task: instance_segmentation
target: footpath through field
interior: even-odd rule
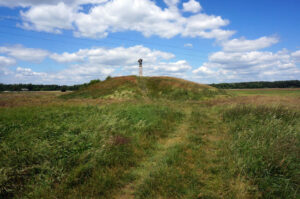
[[[191,109],[187,108],[184,111],[185,115],[184,119],[180,125],[178,126],[176,131],[167,137],[160,140],[159,141],[155,151],[151,157],[149,157],[139,165],[140,166],[133,171],[133,172],[136,177],[136,180],[130,183],[123,187],[120,191],[115,197],[117,199],[126,199],[135,198],[135,194],[138,188],[143,182],[143,180],[148,178],[152,169],[156,167],[158,162],[164,157],[168,149],[174,145],[179,143],[183,143],[188,132],[188,120],[190,116],[191,112]]]
[[[205,107],[183,105],[181,109],[185,115],[185,117],[174,133],[165,138],[160,140],[156,149],[152,156],[145,159],[138,167],[133,169],[133,174],[137,179],[126,185],[116,194],[114,198],[119,199],[142,198],[202,198],[211,197],[215,198],[234,197],[238,197],[247,198],[242,181],[239,179],[233,179],[226,171],[227,166],[222,157],[226,151],[224,142],[226,142],[226,130],[221,121],[220,115],[218,111]]]

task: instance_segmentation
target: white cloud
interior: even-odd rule
[[[195,13],[199,12],[202,8],[199,2],[198,2],[194,0],[189,0],[188,2],[184,3],[183,4],[183,10],[186,12],[190,12]]]
[[[277,43],[279,41],[277,37],[262,37],[255,40],[246,40],[245,38],[235,39],[230,40],[222,43],[223,49],[225,51],[233,52],[248,51],[262,49],[270,46]]]
[[[223,19],[219,16],[210,15],[202,14],[197,14],[185,19],[184,29],[182,33],[183,36],[188,37],[193,37],[212,38],[216,38],[220,40],[226,39],[231,36],[235,33],[234,31],[224,30],[220,29],[220,27],[225,26],[229,24],[229,21]]]
[[[144,61],[144,74],[148,76],[153,75],[163,75],[182,76],[192,68],[186,60],[172,61],[175,57],[174,54],[157,50],[153,50],[140,45],[136,46],[129,47],[103,48],[97,47],[89,49],[81,49],[75,52],[65,52],[61,54],[56,53],[48,54],[49,57],[55,61],[62,64],[67,64],[62,70],[52,73],[37,72],[28,67],[18,67],[16,70],[6,74],[11,76],[11,78],[5,77],[8,79],[21,82],[44,83],[49,83],[70,84],[87,82],[92,79],[100,78],[102,79],[109,75],[115,75],[122,72],[122,75],[138,74],[138,65],[137,60],[142,57]]]
[[[171,62],[167,63],[159,63],[158,67],[156,68],[159,70],[163,70],[167,72],[185,72],[193,68],[190,66],[186,60],[181,60],[176,62],[170,63]],[[154,69],[156,69],[155,67]]]
[[[12,66],[16,64],[16,60],[9,57],[1,56],[0,57],[0,82],[4,83],[3,82],[2,78],[11,74],[11,72],[8,67],[11,66]]]
[[[146,66],[145,68],[146,72],[148,72],[152,75],[156,75],[154,74],[161,75],[166,75],[170,74],[179,73],[181,74],[188,71],[192,69],[192,68],[188,63],[186,60],[180,60],[176,62],[160,62],[156,64],[151,64]]]
[[[181,17],[178,12],[173,12],[168,9],[163,10],[154,4],[154,2],[147,0],[115,0],[102,5],[97,6],[91,9],[89,13],[79,13],[75,23],[78,27],[77,36],[90,37],[105,37],[110,32],[117,32],[131,30],[141,32],[147,37],[154,35],[158,35],[165,38],[170,38],[180,33],[181,29],[176,20]]]
[[[254,81],[263,80],[268,81],[279,80],[298,79],[300,75],[300,70],[296,63],[300,60],[300,50],[292,53],[285,49],[277,52],[259,51],[258,50],[268,47],[278,42],[278,37],[262,37],[255,40],[247,40],[243,38],[220,42],[223,47],[223,51],[216,52],[210,55],[207,62],[203,63],[202,66],[194,70],[193,73],[197,76],[198,80],[202,80],[218,82],[247,81]]]
[[[56,33],[60,33],[64,30],[72,30],[77,37],[99,38],[106,37],[110,32],[135,31],[140,32],[147,37],[154,35],[164,38],[171,38],[178,35],[185,37],[217,38],[219,40],[226,39],[232,35],[235,31],[222,30],[221,27],[228,25],[229,21],[221,18],[220,16],[208,15],[203,13],[185,17],[180,12],[177,7],[179,0],[164,0],[168,7],[163,9],[156,5],[154,1],[148,0],[115,0],[111,1],[99,0],[86,0],[68,1],[44,1],[40,2],[27,0],[22,3],[12,2],[6,5],[28,5],[30,8],[20,12],[23,19],[22,27],[26,29]],[[193,12],[201,7],[199,3],[191,0],[188,4],[184,4],[186,9],[190,9],[193,3]],[[93,4],[88,11],[83,11],[82,4]],[[5,4],[0,0],[0,4]]]
[[[26,48],[21,45],[16,45],[14,46],[4,46],[0,47],[0,53],[6,54],[19,60],[34,62],[39,62],[43,61],[45,57],[49,55],[49,52],[45,50],[39,49],[30,48]]]
[[[146,76],[172,76],[181,77],[179,78],[187,77],[187,72],[189,72],[192,68],[186,60],[178,60],[180,61],[172,62],[165,62],[149,63],[145,63],[143,66],[143,71]],[[137,75],[138,68],[136,64],[134,65],[129,65],[124,67],[122,71],[130,71],[131,74]]]
[[[190,43],[186,43],[185,45],[184,43],[184,47],[187,47],[192,48],[193,46],[194,45]]]
[[[198,37],[197,36],[208,39],[216,38],[218,40],[225,40],[227,39],[234,34],[235,34],[235,31],[226,30],[218,29],[214,29],[210,31],[192,31],[185,32],[183,35],[185,36],[196,37]]]
[[[300,74],[300,70],[297,66],[293,57],[288,51],[284,49],[275,53],[271,52],[263,51],[235,52],[224,52],[222,51],[214,53],[209,57],[209,61],[205,63],[200,67],[192,72],[195,74],[197,74],[199,79],[205,78],[213,79],[218,82],[231,81],[248,81],[267,80],[290,79],[297,79]]]
[[[23,27],[26,29],[41,31],[51,32],[56,33],[61,33],[62,28],[63,29],[72,29],[73,27],[72,23],[74,18],[75,12],[73,8],[69,6],[68,6],[62,2],[61,2],[56,5],[43,5],[35,6],[28,10],[29,11],[23,12],[21,10],[21,15],[23,19]]]
[[[8,57],[2,56],[0,56],[0,65],[1,69],[3,67],[11,66],[16,64],[16,61],[13,59]]]
[[[27,68],[17,67],[16,72],[16,77],[28,76],[32,76],[30,77],[35,76],[39,77],[41,76],[46,77],[47,75],[46,73],[40,72],[35,72],[31,70],[33,69]]]
[[[179,2],[179,0],[163,0],[168,7],[176,7]]]
[[[291,54],[293,58],[294,58],[296,62],[300,62],[300,50],[296,51]]]
[[[44,4],[52,4],[57,3],[61,0],[21,0],[23,1],[17,0],[0,0],[0,4],[1,6],[16,7],[18,6],[23,7],[31,6],[35,5]]]
[[[193,70],[193,73],[205,75],[211,75],[215,74],[215,71],[214,71],[209,68],[209,64],[208,63],[204,63],[203,66],[202,66],[195,70]]]
[[[84,60],[86,56],[82,53],[81,52],[80,50],[78,53],[72,53],[64,52],[63,54],[59,54],[55,53],[51,54],[50,57],[51,58],[56,61],[60,63],[67,63],[76,62],[80,62],[84,61]]]
[[[155,63],[160,60],[165,59],[163,60],[168,60],[175,57],[173,54],[156,50],[151,50],[148,48],[139,45],[127,48],[122,47],[110,48],[111,49],[105,48],[81,49],[77,52],[71,53],[66,52],[62,54],[58,54],[54,53],[50,57],[56,61],[62,63],[68,63],[84,61],[95,64],[102,64],[108,66],[116,66],[129,65],[136,64],[138,59],[141,57],[148,63]]]
[[[76,6],[84,4],[97,4],[102,3],[108,1],[106,0],[0,0],[0,6],[15,7],[27,7],[41,5],[54,5],[59,3],[62,2],[71,6]]]

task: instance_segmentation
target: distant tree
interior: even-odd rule
[[[210,85],[217,88],[226,89],[236,89],[259,88],[300,88],[300,81],[298,80],[291,80],[287,81],[283,81],[267,82],[262,81],[256,82],[248,82],[230,83],[224,83],[216,84],[212,84]]]
[[[110,75],[106,77],[105,81],[106,81],[112,78]]]
[[[99,79],[94,79],[96,80],[92,80],[87,84],[90,85],[97,83],[102,81]]]

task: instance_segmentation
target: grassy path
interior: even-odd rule
[[[198,198],[250,198],[247,194],[247,186],[245,181],[241,177],[236,178],[231,174],[230,168],[233,168],[231,160],[228,159],[230,153],[227,147],[226,143],[230,139],[227,128],[222,122],[221,116],[218,110],[213,108],[204,108],[200,111],[207,114],[200,114],[199,118],[194,118],[197,122],[194,127],[197,127],[196,132],[202,134],[203,145],[199,154],[196,158],[201,162],[198,166],[198,170],[201,174],[199,177],[201,178],[202,184],[201,188],[199,190]]]
[[[122,188],[114,198],[119,199],[146,198],[242,198],[248,198],[245,182],[240,178],[233,178],[230,172],[227,170],[229,162],[223,159],[228,156],[225,143],[228,139],[225,127],[222,124],[220,116],[217,110],[211,110],[208,108],[204,108],[189,106],[184,106],[181,111],[185,113],[185,117],[175,132],[166,138],[160,140],[153,155],[144,160],[139,166],[132,171],[136,179]]]
[[[143,182],[143,180],[148,178],[152,169],[156,167],[158,162],[164,157],[169,148],[179,143],[183,143],[185,139],[188,132],[188,121],[190,117],[190,115],[191,109],[184,109],[185,117],[179,126],[178,126],[176,131],[167,137],[160,140],[158,142],[157,148],[151,157],[149,157],[140,164],[138,168],[136,168],[133,172],[134,176],[136,176],[136,180],[128,184],[122,188],[114,198],[119,199],[128,199],[135,198],[135,194],[138,188]]]
[[[217,110],[212,110],[208,108],[203,108],[191,106],[187,108],[184,108],[185,118],[174,134],[167,138],[161,141],[159,146],[153,156],[144,161],[136,171],[137,180],[124,187],[116,198],[172,198],[248,198],[245,182],[240,178],[234,178],[228,169],[230,162],[225,160],[228,154],[225,143],[228,139],[225,127],[221,121],[220,115]]]

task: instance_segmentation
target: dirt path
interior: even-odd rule
[[[182,111],[186,114],[183,120],[179,126],[178,126],[176,131],[169,136],[165,138],[158,141],[158,145],[157,148],[151,157],[149,157],[138,166],[133,172],[134,175],[137,176],[136,180],[128,184],[122,188],[114,198],[117,199],[131,199],[136,198],[134,194],[137,188],[143,181],[145,179],[149,176],[150,172],[156,165],[165,155],[168,149],[169,148],[179,143],[184,142],[185,139],[188,132],[188,129],[189,125],[188,120],[190,116],[191,110],[190,108],[187,108]]]

